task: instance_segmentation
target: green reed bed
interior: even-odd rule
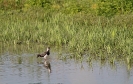
[[[40,9],[41,10],[34,9],[34,12],[33,10],[29,10],[25,12],[21,11],[18,11],[4,12],[0,14],[0,41],[4,43],[10,44],[14,44],[15,45],[20,43],[25,44],[29,44],[34,43],[47,45],[52,46],[56,46],[60,47],[62,46],[66,46],[69,51],[74,53],[76,54],[72,56],[75,57],[81,57],[86,53],[89,58],[87,59],[91,59],[97,57],[103,60],[106,59],[110,59],[111,63],[113,60],[121,58],[125,58],[130,62],[133,57],[133,27],[132,25],[133,17],[132,15],[115,16],[111,18],[106,18],[106,17],[90,15],[78,13],[76,14],[66,14],[54,12],[46,12]]]

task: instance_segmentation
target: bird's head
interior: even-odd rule
[[[51,50],[50,49],[50,47],[47,47],[47,51]]]

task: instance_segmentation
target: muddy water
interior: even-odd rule
[[[36,56],[37,52],[41,52],[42,48],[40,51],[25,51],[19,50],[19,52],[10,51],[10,49],[7,49],[3,50],[2,48],[0,56],[0,84],[133,84],[133,69],[131,68],[129,69],[128,67],[123,61],[119,62],[115,62],[114,66],[107,62],[95,61],[94,61],[91,63],[89,63],[85,61],[81,62],[73,59],[61,60],[58,56],[58,51],[51,50],[51,54],[49,60],[48,60],[51,66],[51,73],[49,73],[49,70],[45,67],[43,58],[36,58]]]

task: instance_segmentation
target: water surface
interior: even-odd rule
[[[77,60],[71,59],[61,60],[58,53],[62,51],[56,50],[51,50],[50,60],[49,61],[51,65],[51,70],[52,70],[51,74],[45,66],[44,68],[44,62],[43,58],[36,58],[36,54],[39,52],[43,51],[42,47],[40,50],[41,51],[24,51],[20,50],[17,52],[16,53],[9,49],[2,50],[0,56],[0,84],[133,84],[133,69],[130,67],[126,65],[124,61],[119,62],[115,62],[115,64],[111,64],[107,61],[103,62],[99,60],[94,60],[93,62],[89,63],[85,61],[85,58],[82,62]],[[65,54],[60,54],[63,55]]]

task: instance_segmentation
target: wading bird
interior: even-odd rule
[[[47,51],[41,54],[37,54],[37,58],[40,57],[44,57],[44,59],[48,59],[47,58],[50,54],[50,47],[47,47]]]

